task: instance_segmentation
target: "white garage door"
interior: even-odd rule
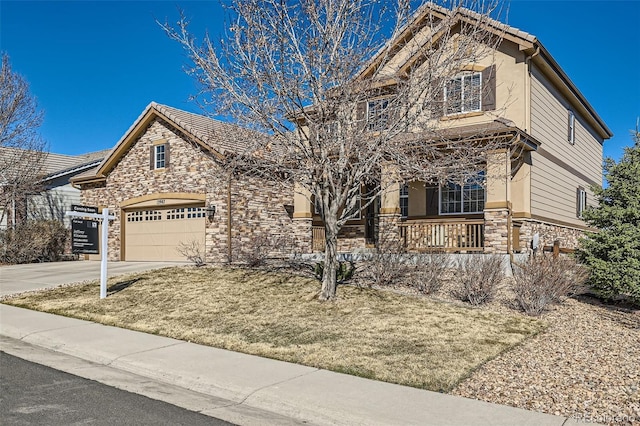
[[[125,261],[184,261],[188,260],[177,250],[181,243],[189,243],[194,241],[204,249],[205,231],[205,210],[201,207],[180,207],[169,209],[156,209],[138,210],[126,212],[125,235]]]

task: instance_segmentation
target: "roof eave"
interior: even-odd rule
[[[179,123],[159,110],[155,102],[151,102],[118,142],[110,154],[103,161],[98,169],[96,175],[107,176],[120,159],[137,139],[144,132],[154,119],[159,118],[169,123],[179,129],[186,134],[199,145],[207,151],[220,158],[224,156],[214,149]]]
[[[539,40],[536,40],[535,46],[530,53],[534,53],[534,50],[540,48],[540,54],[533,56],[532,61],[539,66],[544,73],[553,80],[553,82],[559,89],[583,115],[594,129],[603,139],[609,139],[614,135],[610,129],[581,92],[564,71],[546,48],[542,44]]]

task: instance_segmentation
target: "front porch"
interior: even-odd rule
[[[348,231],[342,230],[338,238],[338,250],[344,252],[374,248],[390,237],[399,241],[404,250],[411,253],[436,251],[450,253],[510,253],[519,247],[518,226],[511,221],[514,207],[521,212],[530,212],[525,188],[528,183],[529,169],[526,162],[513,171],[511,167],[513,159],[510,151],[506,149],[493,152],[488,155],[485,169],[467,183],[438,185],[415,180],[404,183],[396,181],[393,172],[384,167],[381,177],[384,190],[377,201],[362,212],[361,218],[350,223]],[[310,249],[314,252],[324,251],[324,228],[320,219],[314,212],[309,196],[302,194],[296,200],[294,219],[308,223],[307,238],[311,237]],[[514,196],[512,186],[516,189]]]
[[[406,250],[410,252],[426,252],[431,251],[454,252],[482,252],[484,248],[484,220],[458,220],[454,219],[442,220],[425,219],[421,220],[410,220],[398,223],[400,240]]]
[[[402,246],[407,252],[427,252],[436,251],[452,253],[471,253],[484,251],[484,233],[485,223],[483,219],[419,219],[415,220],[407,220],[398,222],[396,231]],[[325,234],[323,226],[312,226],[312,252],[324,252]]]

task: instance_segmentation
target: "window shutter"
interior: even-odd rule
[[[356,120],[358,124],[358,128],[361,130],[365,128],[366,128],[366,124],[367,102],[363,101],[358,103],[356,107]]]
[[[165,169],[168,169],[170,164],[170,147],[168,142],[164,144],[165,148],[164,150],[165,158]]]
[[[446,89],[446,85],[442,79],[435,79],[433,83],[434,87],[434,98],[432,102],[431,109],[431,117],[435,119],[442,117],[446,108],[444,98],[444,92]]]
[[[155,146],[151,146],[150,149],[150,169],[153,170],[155,169]]]
[[[482,110],[485,111],[496,110],[496,69],[495,65],[493,65],[482,71]]]
[[[439,187],[428,186],[426,189],[426,216],[437,216],[439,212]]]

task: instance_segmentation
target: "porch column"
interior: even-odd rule
[[[496,253],[505,254],[510,252],[511,248],[510,236],[511,232],[511,166],[509,150],[505,149],[493,151],[487,154],[486,191],[486,196],[484,214],[485,225],[484,236],[484,249],[485,253]]]
[[[531,219],[531,152],[525,152],[520,160],[521,162],[512,180],[512,198],[513,236],[513,250],[517,252],[524,253],[529,251],[529,243],[533,237],[530,226],[522,226],[526,219]]]
[[[384,189],[381,195],[381,201],[378,225],[378,246],[382,245],[383,248],[390,249],[396,248],[401,239],[399,224],[400,222],[400,184],[395,177],[396,174],[393,166],[383,166],[381,176],[381,184]]]
[[[313,215],[310,192],[307,189],[296,183],[294,187],[294,201],[293,224],[293,233],[296,243],[297,248],[303,253],[312,253],[312,221]]]

